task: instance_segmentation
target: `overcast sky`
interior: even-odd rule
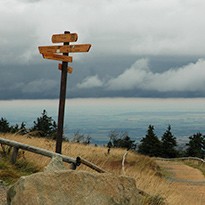
[[[73,44],[84,43],[91,43],[92,47],[89,53],[81,53],[71,54],[74,62],[69,65],[73,67],[73,74],[68,75],[67,97],[110,97],[114,96],[129,97],[205,97],[205,11],[205,1],[199,0],[107,0],[100,1],[92,0],[0,0],[0,38],[1,42],[0,53],[0,99],[39,98],[58,98],[59,94],[60,73],[57,61],[43,59],[38,50],[38,46],[52,45],[51,38],[52,34],[61,33],[67,30],[78,35],[78,41]]]

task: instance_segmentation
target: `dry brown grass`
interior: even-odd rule
[[[168,204],[173,205],[193,204],[189,197],[184,197],[183,190],[175,184],[171,183],[166,180],[160,175],[160,171],[159,167],[155,161],[151,158],[137,154],[133,152],[129,151],[125,161],[125,173],[122,172],[122,158],[126,150],[120,149],[111,149],[110,154],[107,153],[107,147],[97,147],[90,145],[88,146],[80,144],[64,142],[63,145],[62,154],[72,157],[76,158],[77,156],[82,157],[91,162],[114,174],[124,174],[127,176],[133,177],[136,181],[136,186],[140,189],[149,194],[157,197],[159,196],[165,199]],[[55,141],[42,138],[37,138],[35,137],[29,138],[25,136],[14,135],[8,134],[0,137],[13,140],[27,144],[39,147],[53,151],[55,150]],[[24,156],[26,160],[31,161],[37,165],[42,169],[49,163],[50,159],[46,157],[29,152],[25,152]],[[83,165],[81,165],[76,169],[82,170],[86,170],[92,172],[96,172]],[[194,203],[199,204],[201,203]]]

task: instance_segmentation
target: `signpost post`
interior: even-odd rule
[[[55,43],[63,43],[63,47],[62,45],[54,46],[40,46],[38,47],[39,51],[45,59],[55,60],[62,61],[62,64],[59,64],[58,67],[61,71],[61,78],[60,93],[59,100],[58,121],[58,128],[56,142],[56,153],[60,153],[61,155],[62,150],[63,130],[64,122],[65,104],[66,98],[67,76],[67,72],[72,73],[72,68],[68,66],[68,62],[72,62],[72,57],[68,55],[71,52],[88,52],[91,46],[91,44],[70,45],[70,42],[76,42],[79,36],[75,33],[70,33],[69,31],[65,31],[64,34],[54,34],[52,37],[52,42]]]

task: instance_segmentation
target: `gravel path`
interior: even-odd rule
[[[201,171],[199,171],[199,170],[186,165],[184,163],[180,162],[174,162],[168,161],[170,162],[164,161],[157,161],[160,167],[167,171],[170,175],[170,176],[166,178],[171,182],[175,190],[180,193],[183,197],[184,199],[188,199],[186,205],[204,205],[205,203],[205,178]]]

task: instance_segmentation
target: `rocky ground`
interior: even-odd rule
[[[6,205],[6,194],[8,187],[5,186],[2,182],[1,180],[0,182],[0,205]]]

